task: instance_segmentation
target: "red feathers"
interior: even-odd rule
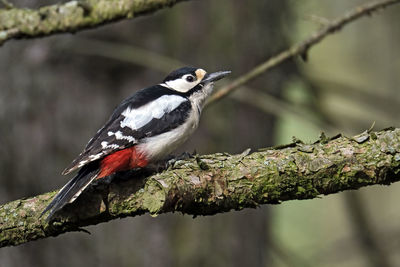
[[[119,171],[123,171],[140,167],[144,167],[149,163],[145,156],[141,153],[137,151],[135,146],[128,148],[112,153],[101,160],[100,167],[100,172],[97,179],[107,176]]]

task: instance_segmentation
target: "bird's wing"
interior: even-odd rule
[[[112,153],[132,146],[140,143],[142,139],[160,134],[175,128],[182,124],[189,115],[191,107],[190,101],[186,98],[182,96],[170,94],[171,95],[162,95],[147,103],[141,106],[135,105],[128,101],[124,101],[114,112],[108,121],[96,134],[89,142],[82,153],[63,171],[64,175],[84,166],[91,162],[98,160]]]

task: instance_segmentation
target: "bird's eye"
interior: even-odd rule
[[[186,81],[191,82],[195,81],[194,80],[194,77],[190,75],[186,77]]]

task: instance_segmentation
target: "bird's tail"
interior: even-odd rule
[[[58,193],[53,199],[49,205],[45,208],[41,215],[42,216],[48,211],[50,211],[46,221],[48,221],[52,218],[55,213],[64,207],[67,203],[72,203],[99,174],[99,168],[97,162],[93,162],[80,169],[77,175],[66,184]]]

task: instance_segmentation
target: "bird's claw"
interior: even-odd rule
[[[177,155],[169,155],[165,161],[164,163],[165,169],[174,168],[176,162],[184,160],[186,160],[190,159],[195,158],[196,154],[195,150],[193,153],[186,152],[180,153],[182,154],[175,156]]]

